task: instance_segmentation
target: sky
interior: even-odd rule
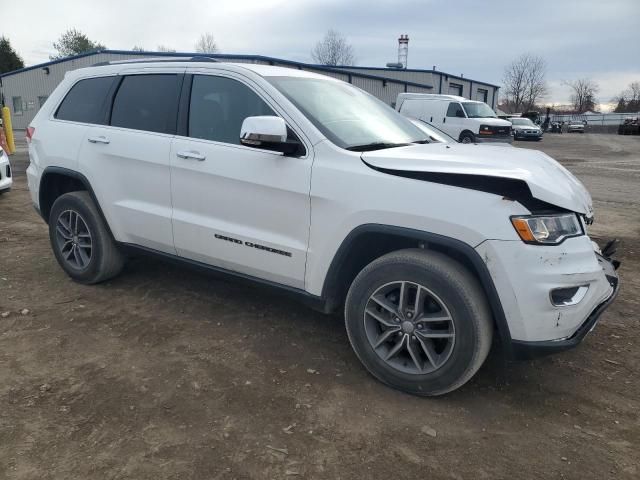
[[[562,104],[569,103],[570,89],[563,82],[588,77],[599,83],[598,100],[605,105],[632,81],[640,81],[640,55],[637,48],[640,32],[640,0],[455,0],[179,0],[34,0],[22,1],[0,0],[0,35],[7,36],[27,65],[45,62],[54,51],[52,43],[67,29],[76,28],[112,49],[131,49],[135,44],[154,51],[159,44],[190,53],[201,33],[213,33],[222,53],[264,55],[311,63],[310,51],[330,27],[342,32],[354,47],[358,66],[380,66],[397,61],[397,37],[409,34],[408,68],[436,68],[445,72],[500,85],[505,66],[522,53],[529,52],[543,57],[547,64],[547,78],[550,91],[544,102]]]

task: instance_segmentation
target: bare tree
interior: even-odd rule
[[[590,110],[594,110],[596,105],[596,98],[595,96],[599,90],[599,86],[592,80],[588,78],[584,78],[573,81],[565,81],[564,84],[570,87],[573,91],[571,99],[574,109],[577,113],[582,113]]]
[[[132,51],[140,52],[144,52],[145,50],[142,46],[138,45],[134,45],[134,48],[133,46]]]
[[[177,51],[173,48],[163,45],[158,45],[156,51],[161,52],[168,52],[173,53]]]
[[[529,110],[541,99],[545,96],[548,90],[546,82],[546,63],[543,58],[526,52],[509,64],[505,69],[503,79],[505,100],[506,106],[512,112],[521,112]]]
[[[617,104],[614,112],[619,113],[634,113],[640,111],[640,81],[635,81],[630,83],[628,88],[611,100]]]
[[[315,63],[332,66],[343,65],[349,66],[355,65],[356,61],[353,47],[341,33],[330,28],[322,40],[317,43],[310,53]]]
[[[213,35],[209,33],[203,33],[199,38],[195,45],[196,52],[203,53],[217,53],[219,50],[217,43]]]

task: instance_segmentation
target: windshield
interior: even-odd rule
[[[531,119],[526,118],[512,118],[508,120],[514,125],[530,126],[532,127],[536,125],[530,120]]]
[[[423,133],[407,119],[385,104],[367,93],[346,83],[336,81],[301,77],[267,77],[268,81],[272,84],[283,94],[331,141],[341,148],[363,151],[399,146],[428,141]]]
[[[471,102],[463,102],[462,104],[469,118],[496,118],[496,114],[487,104],[478,102],[479,103]]]
[[[430,143],[459,143],[455,139],[436,127],[429,123],[425,121],[418,119],[410,119],[412,123],[418,127],[422,131],[427,135]]]

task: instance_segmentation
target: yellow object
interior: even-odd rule
[[[525,219],[519,218],[512,218],[511,221],[522,240],[532,242],[536,240],[530,228],[528,223]]]
[[[9,108],[5,106],[2,108],[2,112],[3,126],[9,150],[8,154],[12,154],[16,151],[13,132],[12,127],[11,117]]]

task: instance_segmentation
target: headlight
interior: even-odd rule
[[[511,217],[511,221],[521,239],[526,243],[534,244],[555,245],[559,244],[567,238],[582,235],[583,233],[582,227],[576,214],[570,213],[569,214],[549,215],[516,216]]]

